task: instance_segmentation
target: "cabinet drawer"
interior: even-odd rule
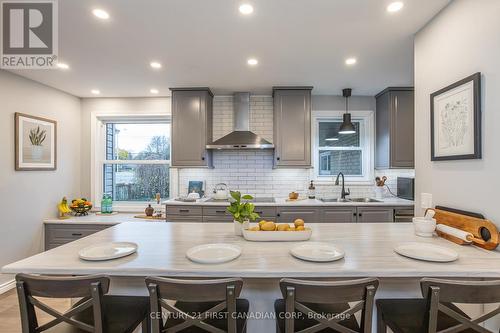
[[[295,219],[303,219],[307,223],[317,223],[320,221],[319,216],[319,210],[316,208],[308,208],[304,207],[302,208],[298,207],[290,208],[283,208],[279,207],[277,213],[277,219],[279,223],[293,223]]]
[[[231,214],[226,211],[227,206],[218,206],[214,207],[203,207],[203,216],[222,216],[220,217],[227,216],[231,217]]]
[[[183,206],[168,206],[166,207],[166,211],[167,217],[170,215],[194,215],[201,216],[202,214],[202,207],[200,206],[187,206],[181,205]]]
[[[271,217],[272,218],[276,218],[276,216],[277,212],[276,207],[268,206],[256,206],[255,208],[255,212],[261,216],[261,218]]]
[[[168,215],[167,218],[167,222],[203,222],[203,219],[201,215],[192,215],[194,216],[188,215]]]
[[[45,250],[47,250],[79,239],[88,236],[105,229],[114,226],[109,224],[103,225],[84,225],[80,224],[76,225],[64,225],[46,224],[45,227]]]
[[[326,223],[349,223],[356,222],[356,217],[357,215],[355,207],[351,208],[345,207],[347,208],[332,208],[324,209],[322,212],[321,222]]]

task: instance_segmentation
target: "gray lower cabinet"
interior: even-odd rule
[[[182,205],[176,206],[167,205],[166,210],[166,220],[169,222],[203,222],[203,216],[202,207],[193,205],[193,206]]]
[[[316,207],[277,207],[277,223],[292,223],[298,218],[302,219],[307,223],[311,223],[314,221],[320,221],[320,208]]]
[[[414,168],[414,92],[412,87],[407,87],[399,88],[388,88],[376,95],[376,168]]]
[[[71,224],[45,224],[45,242],[44,246],[45,250],[49,250],[65,244],[79,239],[90,235],[105,229],[114,226],[109,224]]]
[[[172,115],[171,138],[171,167],[212,167],[212,152],[206,149],[206,145],[212,142],[212,115],[213,93],[207,88],[171,88],[172,94]]]
[[[299,167],[306,168],[311,167],[311,93],[312,87],[273,87],[274,107],[274,143],[275,147],[274,164],[275,167]]]
[[[357,207],[357,223],[375,223],[390,222],[394,222],[394,209],[385,207]]]
[[[321,215],[321,222],[326,223],[347,223],[356,222],[357,212],[356,207],[333,207],[331,208],[323,208]]]

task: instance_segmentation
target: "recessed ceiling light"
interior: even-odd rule
[[[404,3],[400,1],[390,3],[387,7],[387,11],[391,13],[397,12],[401,10],[404,6]]]
[[[59,62],[57,64],[58,69],[59,68],[65,70],[69,69],[69,65],[65,63]]]
[[[248,15],[252,13],[253,13],[254,10],[252,5],[245,3],[246,4],[242,4],[239,6],[239,10],[241,14]]]
[[[159,92],[159,90],[154,88],[152,88],[151,90],[150,88],[150,93],[153,94],[158,94]]]
[[[161,63],[155,61],[151,61],[153,62],[150,62],[150,66],[155,69],[160,69],[162,67]]]
[[[100,19],[106,20],[109,19],[110,16],[109,13],[102,9],[99,9],[97,8],[92,11],[93,15]]]
[[[357,63],[357,59],[353,57],[349,58],[348,57],[345,61],[345,64],[348,65],[353,65]]]
[[[258,64],[258,60],[254,58],[250,58],[247,60],[247,64],[251,66],[256,66]]]
[[[96,89],[92,89],[91,92],[91,93],[95,95],[99,95],[100,94],[100,90]]]

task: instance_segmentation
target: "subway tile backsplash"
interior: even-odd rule
[[[273,150],[224,150],[222,151],[213,151],[214,169],[191,169],[187,168],[179,169],[179,195],[186,195],[189,180],[200,180],[205,182],[206,193],[210,194],[217,183],[226,183],[231,190],[236,190],[256,196],[265,197],[286,197],[290,191],[297,191],[301,194],[305,195],[313,173],[312,169],[273,169]],[[273,100],[271,96],[251,96],[250,129],[268,141],[273,142]],[[232,108],[232,96],[214,96],[213,131],[215,140],[231,132],[233,124]],[[396,182],[397,176],[414,176],[414,170],[375,170],[375,175],[388,177],[387,185],[396,194]],[[351,190],[351,197],[371,197],[375,195],[373,185],[347,185]],[[340,188],[330,183],[316,183],[317,196],[339,196]]]

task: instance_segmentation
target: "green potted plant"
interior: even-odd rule
[[[45,141],[46,137],[46,130],[42,130],[39,125],[36,129],[31,129],[29,133],[29,137],[31,144],[31,153],[33,160],[37,161],[42,159],[43,153],[43,142]]]
[[[254,212],[255,206],[251,203],[247,201],[254,198],[250,195],[243,195],[243,197],[239,191],[229,191],[232,198],[230,205],[227,210],[233,217],[234,226],[235,234],[241,237],[243,229],[248,229],[250,221],[254,221],[261,216]]]

